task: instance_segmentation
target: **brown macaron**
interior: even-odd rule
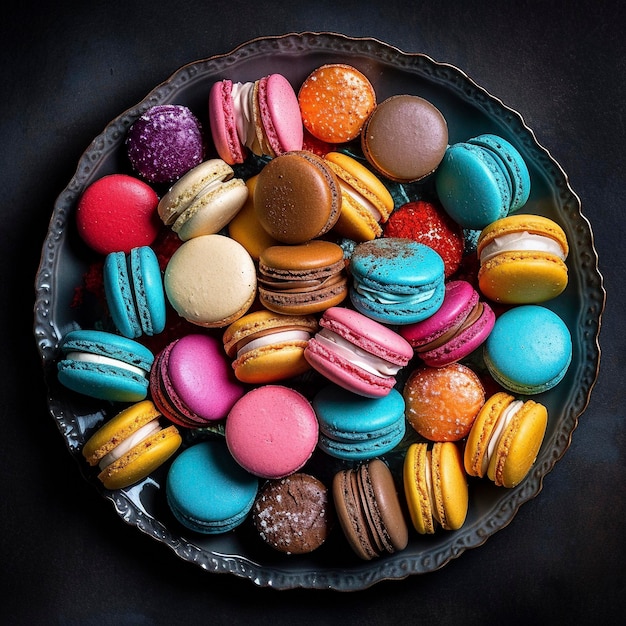
[[[291,151],[278,156],[269,161],[259,173],[254,194],[254,205],[259,221],[268,234],[281,243],[298,244],[320,237],[329,231],[338,220],[341,209],[341,191],[337,177],[324,160],[312,152],[304,151]]]

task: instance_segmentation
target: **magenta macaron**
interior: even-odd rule
[[[150,375],[150,391],[154,402],[164,416],[177,425],[190,428],[205,426],[209,423],[225,418],[233,405],[245,392],[245,387],[235,378],[231,365],[224,352],[221,341],[210,335],[191,333],[171,342],[158,354],[153,364]]]
[[[317,444],[319,432],[319,425],[311,403],[299,392],[286,386],[269,384],[257,387],[249,391],[235,403],[230,410],[226,420],[225,431],[226,443],[231,454],[237,463],[253,475],[268,479],[277,479],[282,478],[302,468],[311,456]]]
[[[486,340],[494,326],[495,314],[488,304],[480,300],[479,294],[469,282],[462,280],[457,280],[446,283],[443,303],[436,313],[420,322],[400,327],[399,333],[408,341],[425,364],[432,367],[442,367],[465,358]]]
[[[334,383],[348,390],[360,395],[373,398],[386,396],[396,383],[396,375],[401,368],[407,365],[414,354],[412,347],[405,339],[392,329],[354,310],[341,307],[331,307],[325,311],[320,320],[321,330],[309,340],[304,352],[305,358],[314,369]]]

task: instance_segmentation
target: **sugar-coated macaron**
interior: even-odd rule
[[[163,104],[150,107],[132,124],[126,135],[125,144],[129,161],[136,172],[143,178],[152,183],[170,183],[176,180],[186,172],[202,162],[205,152],[205,146],[202,125],[196,116],[188,107],[178,104]]]
[[[104,176],[89,185],[79,199],[76,211],[76,223],[79,235],[90,248],[103,255],[118,251],[129,252],[132,248],[152,244],[155,240],[161,226],[157,211],[159,199],[157,194],[148,184],[133,176],[118,173]]]
[[[338,305],[348,297],[348,280],[343,250],[340,246],[332,241],[317,239],[300,244],[271,246],[260,252],[257,275],[259,298],[262,305],[275,312],[292,315],[304,315],[318,313],[332,306]]]
[[[364,560],[371,560],[385,554],[393,554],[406,548],[408,541],[408,529],[393,476],[388,466],[380,459],[372,459],[361,464],[357,467],[341,470],[333,476],[332,492],[337,517],[347,542],[358,557]]]
[[[395,237],[412,239],[428,246],[435,250],[441,257],[444,263],[444,274],[446,279],[451,277],[460,267],[465,248],[465,240],[462,228],[448,216],[439,203],[423,200],[418,200],[405,203],[394,210],[383,228],[384,237]]]
[[[458,443],[448,442],[425,443],[412,443],[407,450],[403,464],[403,483],[407,506],[414,527],[419,534],[432,534],[440,527],[445,530],[456,530],[462,527],[467,515],[469,500],[467,477],[464,470],[463,457]]]
[[[548,308],[537,305],[519,305],[508,310],[498,317],[490,334],[483,346],[484,363],[494,380],[507,390],[518,394],[533,395],[546,391],[554,387],[564,378],[572,359],[572,339],[569,329],[560,316]]]
[[[218,233],[236,215],[246,202],[248,195],[248,189],[243,179],[235,177],[233,168],[221,159],[210,159],[185,172],[161,199],[158,205],[158,213],[164,223],[172,228],[183,241],[199,236]]]
[[[437,442],[461,440],[468,434],[475,419],[485,400],[485,389],[478,375],[469,367],[460,363],[454,363],[441,367],[421,366],[412,371],[406,381],[402,392],[406,403],[406,419],[416,432],[426,439]]]
[[[471,476],[483,477],[487,475],[496,485],[513,488],[525,478],[535,461],[544,438],[548,419],[548,414],[545,406],[535,401],[518,399],[505,392],[497,392],[487,400],[478,415],[467,438],[464,455],[464,464],[466,472]]]
[[[379,239],[363,242],[356,246],[350,258],[350,271],[352,278],[350,289],[350,298],[354,307],[362,313],[382,323],[396,325],[410,324],[423,320],[436,312],[443,302],[444,294],[444,264],[440,255],[430,247],[410,239],[384,237]]]
[[[348,64],[334,63],[321,66],[313,70],[302,83],[298,92],[298,100],[304,126],[314,137],[331,144],[345,143],[358,137],[364,124],[376,106],[376,95],[370,80],[358,69]]]
[[[268,162],[259,172],[254,194],[254,204],[258,219],[265,230],[275,239],[282,243],[293,244],[303,243],[326,234],[337,222],[341,208],[341,191],[337,177],[323,159],[312,153],[305,151],[295,151],[280,155]]]
[[[382,235],[382,228],[380,224],[386,222],[394,208],[394,200],[388,189],[374,173],[354,158],[344,153],[332,151],[326,154],[324,158],[336,175],[340,185],[342,199],[340,216],[333,229],[333,233],[359,242],[373,239]]]
[[[402,94],[392,96],[378,104],[364,125],[361,135],[361,146],[367,161],[381,174],[391,180],[403,183],[418,181],[433,173],[443,159],[448,143],[448,128],[447,123],[441,111],[426,99],[415,95]]]
[[[564,291],[568,282],[568,271],[565,263],[569,250],[566,234],[557,223],[546,217],[529,214],[515,214],[496,220],[483,229],[477,241],[477,251],[480,265],[478,276],[480,290],[488,299],[508,304],[531,304],[540,303],[553,299]]]
[[[145,334],[149,336],[161,333],[164,329],[166,321],[166,306],[162,275],[158,259],[153,249],[147,245],[130,249],[130,253],[118,252],[109,253],[105,259],[103,269],[103,284],[108,308],[115,327],[123,335],[130,338],[137,338]]]
[[[90,466],[99,466],[98,478],[107,489],[120,489],[136,483],[144,479],[159,467],[177,451],[183,441],[175,425],[162,426],[160,422],[161,414],[150,400],[143,400],[126,408],[104,423],[97,431],[92,434],[83,447],[82,454]]]
[[[263,478],[272,479],[282,478],[301,469],[310,458],[317,444],[319,429],[318,422],[310,402],[300,393],[292,388],[276,384],[268,384],[251,389],[233,405],[226,419],[225,434],[228,447],[235,460],[250,473]]]
[[[59,347],[61,355],[57,365],[59,382],[69,389],[88,396],[108,401],[135,402],[145,399],[148,391],[148,379],[154,356],[148,348],[132,339],[104,331],[79,329],[68,332],[63,338]]]
[[[347,390],[362,396],[374,398],[388,395],[396,383],[396,375],[402,367],[406,366],[413,355],[413,350],[409,343],[392,329],[354,310],[342,307],[331,307],[322,314],[319,323],[322,329],[310,339],[304,353],[305,357],[314,369],[331,381]]]
[[[257,289],[256,268],[254,262],[244,247],[233,239],[219,234],[197,236],[183,243],[174,253],[167,264],[164,275],[164,286],[166,295],[172,306],[181,317],[196,325],[209,328],[225,327],[246,313],[254,301]]]
[[[332,497],[326,485],[313,475],[302,472],[297,472],[281,479],[267,481],[260,489],[252,509],[252,520],[261,539],[272,548],[284,554],[307,554],[319,548],[327,539],[334,525],[335,518]]]
[[[402,439],[406,431],[405,404],[401,393],[394,388],[385,396],[374,398],[361,396],[336,385],[326,385],[313,397],[312,404],[318,419],[320,430],[318,446],[321,450],[333,457],[349,461],[361,461],[383,455],[395,448]]]
[[[446,283],[444,299],[440,308],[430,317],[417,323],[401,326],[398,331],[412,346],[423,362],[429,366],[440,367],[463,359],[485,342],[495,323],[495,314],[489,305],[480,299],[479,294],[469,282],[462,280],[454,280]]]
[[[250,513],[259,489],[259,479],[244,470],[231,456],[223,439],[202,441],[193,445],[182,451],[173,461],[168,471],[165,488],[167,504],[177,521],[185,527],[197,533],[213,535],[227,532],[241,525]]]
[[[223,334],[223,342],[226,353],[232,360],[232,366],[237,379],[244,382],[258,384],[280,381],[299,375],[310,369],[310,365],[304,357],[304,350],[310,338],[318,329],[317,318],[312,315],[285,315],[262,309],[246,314],[228,327]]]
[[[191,428],[205,426],[209,423],[224,419],[233,405],[245,392],[245,388],[235,377],[229,362],[224,353],[221,341],[215,337],[207,334],[191,333],[175,339],[159,352],[153,364],[150,375],[150,390],[154,403],[169,420],[181,426]]]
[[[435,184],[439,199],[447,213],[464,228],[480,229],[522,207],[528,199],[530,192],[530,175],[524,159],[514,146],[501,137],[489,133],[449,146],[441,163],[437,170]]]

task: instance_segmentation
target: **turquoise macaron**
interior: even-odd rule
[[[103,269],[103,281],[107,304],[114,325],[121,334],[129,338],[138,338],[144,334],[150,336],[163,332],[166,321],[166,312],[165,295],[162,276],[157,256],[150,246],[139,246],[131,249],[128,254],[122,251],[109,253],[105,259]]]
[[[349,461],[357,461],[369,459],[385,454],[397,446],[406,433],[405,404],[402,394],[394,388],[385,397],[371,398],[358,395],[335,385],[329,385],[322,388],[313,398],[312,405],[318,419],[320,430],[318,448],[333,457]]]
[[[422,243],[409,239],[394,237],[383,237],[378,239],[360,243],[355,247],[350,260],[350,273],[352,277],[352,283],[350,287],[350,299],[355,308],[363,314],[383,324],[396,325],[411,324],[422,320],[434,314],[442,305],[445,291],[444,280],[444,263],[442,257],[432,248]]]
[[[228,532],[241,524],[245,519],[253,505],[259,488],[259,479],[242,468],[229,453],[224,439],[202,441],[191,446],[178,455],[169,468],[166,481],[166,501],[175,519],[188,529],[198,533],[210,535]]]
[[[519,151],[509,142],[503,138],[493,134],[483,134],[463,142],[456,143],[448,147],[435,176],[435,187],[440,201],[447,213],[464,228],[478,230],[520,208],[527,202],[530,194],[531,184],[530,174],[527,165]]]
[[[81,394],[104,400],[126,402],[135,402],[143,399],[147,396],[150,370],[154,359],[153,353],[145,346],[132,339],[104,331],[79,329],[68,332],[63,338],[59,346],[61,357],[57,364],[58,381],[66,387]]]
[[[548,308],[537,305],[522,305],[507,310],[497,318],[493,328],[484,345],[483,352],[484,362],[493,379],[507,390],[524,395],[532,395],[544,392],[554,387],[564,378],[572,359],[572,341],[570,331],[560,316]]]

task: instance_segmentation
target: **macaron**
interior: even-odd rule
[[[441,367],[465,358],[485,342],[495,323],[495,314],[489,305],[480,299],[479,294],[469,282],[462,280],[446,282],[444,299],[440,308],[430,317],[417,323],[401,326],[398,332],[410,343],[421,360],[428,366]]]
[[[241,525],[250,513],[259,489],[259,479],[248,473],[231,457],[223,439],[217,439],[196,443],[182,451],[173,461],[168,471],[165,488],[167,504],[175,519],[186,528],[194,532],[206,535],[222,534],[234,529]]]
[[[202,162],[205,152],[205,146],[202,125],[196,116],[188,107],[178,104],[164,104],[150,107],[130,126],[125,139],[125,145],[130,163],[135,171],[144,179],[151,183],[170,183],[178,179],[185,173]]]
[[[403,483],[407,506],[413,526],[420,535],[434,534],[438,527],[447,530],[457,530],[463,526],[467,515],[469,500],[467,479],[463,463],[463,457],[459,445],[453,442],[439,442],[432,444],[419,442],[411,444],[407,450],[403,464]]]
[[[464,468],[470,476],[487,477],[497,485],[509,488],[515,487],[525,478],[535,461],[544,438],[548,419],[546,406],[532,400],[517,399],[506,392],[497,392],[487,400],[478,415],[467,438],[464,455]]]
[[[103,267],[103,285],[108,308],[115,327],[123,335],[130,338],[137,338],[143,335],[153,336],[164,331],[166,320],[166,306],[162,275],[157,255],[150,246],[142,246],[131,249],[130,253],[112,252],[106,256]]]
[[[303,139],[303,126],[296,93],[286,77],[278,73],[274,73],[256,80],[243,83],[235,83],[227,79],[214,83],[209,91],[208,108],[209,120],[212,138],[219,156],[230,165],[244,162],[250,152],[256,155],[274,157],[289,151],[302,149]]]
[[[69,332],[64,336],[59,346],[60,359],[57,363],[58,379],[61,384],[75,392],[103,400],[125,402],[136,402],[144,399],[148,391],[148,379],[154,356],[148,348],[134,340],[107,331],[77,329]]]
[[[395,448],[402,439],[406,430],[406,423],[404,414],[405,404],[401,393],[394,388],[385,396],[374,398],[364,397],[332,384],[324,387],[313,397],[312,404],[318,420],[320,431],[318,448],[330,456],[348,461],[361,461],[383,455]]]
[[[408,545],[408,527],[403,513],[395,483],[389,467],[380,459],[372,459],[361,464],[357,467],[341,470],[333,476],[332,493],[337,517],[347,542],[355,554],[363,560],[371,560],[386,554],[392,554],[403,550]]]
[[[319,430],[318,422],[310,402],[300,393],[292,388],[276,384],[268,384],[251,389],[233,405],[227,417],[225,428],[226,443],[234,459],[249,472],[259,477],[269,479],[280,479],[301,469],[312,455],[317,443]]]
[[[364,125],[361,135],[361,147],[367,160],[377,172],[393,181],[404,183],[419,181],[433,173],[442,161],[448,145],[448,128],[446,120],[440,110],[427,100],[416,95],[401,94],[392,96],[377,105]]]
[[[162,426],[160,422],[161,414],[150,400],[143,400],[126,408],[104,423],[97,431],[92,434],[83,447],[82,453],[90,466],[98,466],[100,471],[98,478],[107,489],[119,489],[135,484],[148,476],[172,456],[181,445],[182,439],[175,425]]]
[[[418,322],[434,314],[442,304],[444,296],[444,264],[440,255],[430,247],[410,239],[384,237],[379,239],[363,242],[356,246],[350,258],[350,273],[352,277],[352,283],[350,287],[350,298],[354,307],[362,313],[381,323],[393,325],[400,325]]]
[[[201,163],[182,176],[161,199],[158,205],[158,213],[164,224],[171,227],[183,241],[199,236],[218,233],[242,208],[248,197],[248,189],[243,179],[235,177],[233,168],[221,159],[211,159]]]
[[[405,400],[407,421],[417,433],[426,439],[433,442],[458,441],[467,436],[478,413],[485,401],[485,389],[478,375],[469,367],[460,363],[454,363],[441,367],[420,366],[409,374],[402,391]]]
[[[358,69],[348,64],[334,63],[321,66],[313,70],[302,83],[298,92],[298,100],[304,126],[314,137],[331,144],[345,143],[357,138],[360,134],[364,124],[376,106],[376,95],[370,80]]]
[[[333,229],[333,233],[359,242],[373,239],[382,235],[381,223],[386,222],[394,208],[394,200],[387,188],[373,172],[348,154],[333,151],[325,155],[324,159],[336,175],[340,185],[342,200],[339,218]]]
[[[437,171],[435,179],[435,186],[440,201],[447,213],[464,228],[473,229],[482,229],[491,223],[522,207],[528,200],[531,182],[528,168],[522,156],[513,145],[501,137],[489,133],[449,146]]]
[[[337,222],[341,209],[341,192],[339,182],[335,174],[322,158],[310,152],[304,151],[296,151],[283,154],[271,160],[262,168],[258,176],[254,196],[254,203],[257,216],[262,226],[274,239],[286,244],[299,244],[320,237],[329,231]]]
[[[76,211],[76,223],[78,232],[83,241],[93,250],[102,255],[106,255],[112,252],[122,251],[128,253],[132,248],[153,244],[162,225],[158,217],[157,208],[159,200],[157,193],[146,183],[133,176],[118,173],[104,176],[90,184],[85,190],[78,201]]]
[[[507,304],[535,304],[545,302],[559,296],[565,289],[568,282],[568,270],[565,262],[569,251],[566,234],[557,223],[546,217],[529,214],[515,214],[495,221],[484,228],[477,241],[477,252],[480,264],[478,278],[480,290],[488,299]]]
[[[570,331],[560,316],[548,308],[538,305],[519,305],[504,312],[498,317],[490,334],[483,346],[483,355],[485,364],[492,377],[505,389],[514,393],[532,395],[544,392],[556,386],[564,377],[571,363],[573,346]]]
[[[223,334],[223,343],[225,352],[232,361],[232,367],[237,379],[245,383],[262,384],[293,378],[309,370],[310,366],[304,357],[304,350],[310,338],[318,329],[317,318],[312,315],[285,315],[266,310],[258,310],[243,316],[228,327]]]
[[[338,305],[348,297],[348,280],[343,250],[337,243],[325,240],[312,240],[301,244],[271,246],[263,250],[259,256],[257,277],[260,303],[269,310],[288,315],[307,315],[321,312],[330,307]]]
[[[354,310],[342,307],[331,307],[322,314],[319,323],[322,329],[310,339],[304,351],[304,356],[314,369],[332,382],[347,390],[362,396],[374,398],[388,395],[396,383],[396,375],[407,364],[413,355],[413,350],[409,343],[392,329]]]
[[[254,262],[244,247],[233,239],[219,234],[197,236],[183,243],[174,253],[167,264],[164,274],[164,286],[167,299],[178,314],[191,323],[206,328],[225,327],[246,313],[254,301],[257,290],[256,268]]]
[[[335,521],[332,497],[327,487],[315,476],[301,471],[278,480],[266,481],[260,490],[253,506],[251,515],[254,526],[264,543],[280,553],[287,554],[308,554],[319,548],[329,536]]]
[[[157,355],[150,373],[150,392],[155,404],[168,419],[178,425],[189,428],[198,428],[225,418],[234,404],[245,392],[245,388],[235,377],[229,361],[224,353],[221,341],[211,335],[195,333],[190,333],[172,341]]]

